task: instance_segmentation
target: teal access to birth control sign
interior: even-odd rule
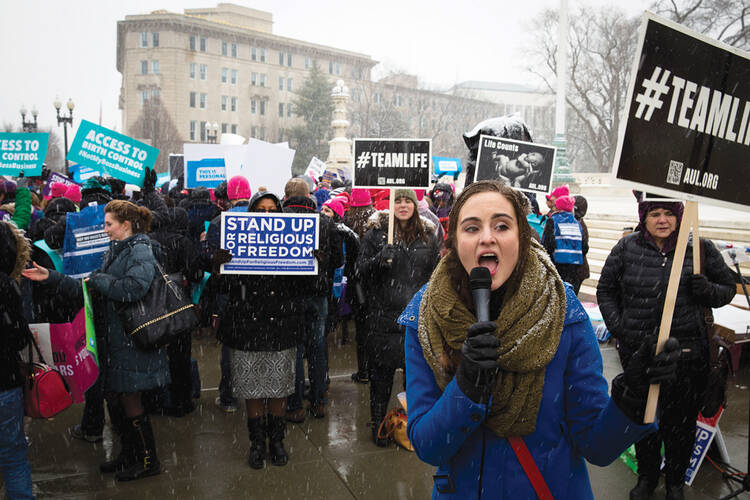
[[[48,133],[0,133],[0,174],[18,177],[22,171],[25,176],[36,176],[41,175],[44,161],[46,157],[49,135]]]
[[[67,160],[79,163],[137,186],[142,186],[146,168],[153,168],[160,151],[154,147],[83,119],[79,127],[72,145],[67,156]]]

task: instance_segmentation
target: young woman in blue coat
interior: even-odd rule
[[[398,321],[406,327],[405,345],[408,412],[408,435],[420,459],[438,467],[432,498],[534,498],[546,488],[556,500],[593,498],[584,460],[602,466],[611,463],[628,445],[655,430],[655,425],[641,425],[649,383],[673,378],[678,350],[670,341],[662,353],[654,357],[654,343],[646,343],[638,353],[638,362],[613,382],[613,399],[609,397],[596,338],[586,314],[569,285],[564,285],[544,249],[533,239],[526,218],[528,203],[524,195],[497,181],[483,181],[469,185],[458,198],[450,214],[446,254],[423,289],[417,293]],[[480,266],[488,268],[491,278],[489,308],[491,321],[477,322],[469,285],[469,271]],[[543,480],[532,483],[513,449],[522,455],[525,447],[532,459],[526,463],[527,472],[539,471]]]
[[[113,200],[105,206],[105,230],[111,241],[101,267],[89,276],[87,284],[93,295],[95,322],[99,346],[100,376],[104,377],[105,390],[118,394],[126,419],[122,430],[120,455],[113,461],[102,464],[101,472],[115,472],[118,480],[126,481],[157,474],[160,470],[151,423],[142,406],[141,392],[169,383],[168,361],[164,350],[145,351],[137,349],[127,335],[120,320],[119,311],[123,304],[141,299],[146,295],[157,272],[151,241],[146,234],[149,230],[152,219],[151,210],[123,200]],[[54,293],[81,300],[82,289],[80,281],[42,267],[34,263],[33,267],[22,272],[26,278],[44,283],[54,289]]]

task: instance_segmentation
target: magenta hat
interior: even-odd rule
[[[342,204],[339,200],[335,199],[330,199],[322,205],[328,207],[342,219],[344,215],[344,208]]]
[[[546,195],[547,200],[549,200],[553,197],[555,198],[559,198],[565,196],[569,196],[569,189],[568,185],[561,185],[563,186],[559,186],[552,190],[552,192],[548,195]]]
[[[67,184],[60,182],[53,182],[50,188],[50,195],[52,198],[63,197],[67,189]]]
[[[63,196],[68,199],[76,203],[80,203],[81,199],[81,193],[80,188],[77,184],[73,184],[68,186]]]
[[[352,190],[350,200],[350,207],[363,207],[371,205],[372,203],[371,195],[369,189],[356,188]]]
[[[228,180],[227,189],[228,200],[245,199],[249,199],[252,195],[249,182],[245,177],[239,176],[235,176]]]
[[[556,209],[561,211],[570,212],[572,213],[574,209],[575,201],[572,197],[565,195],[567,196],[561,196],[556,199],[555,204]]]

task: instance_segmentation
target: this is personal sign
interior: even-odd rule
[[[137,186],[142,186],[146,168],[153,168],[159,153],[159,149],[88,121],[82,120],[68,154],[67,159],[87,166]]]
[[[41,174],[47,151],[49,133],[0,133],[0,175],[19,176],[22,171],[25,176],[37,176]]]
[[[232,252],[232,260],[222,266],[222,274],[277,274],[314,275],[318,273],[318,263],[313,251],[318,248],[319,228],[319,214],[269,213],[253,213],[228,211],[222,213],[221,238],[221,247]]]

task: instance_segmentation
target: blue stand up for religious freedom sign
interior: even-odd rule
[[[127,183],[142,187],[146,168],[153,168],[160,150],[149,145],[88,121],[82,120],[68,154],[67,159],[106,173]]]
[[[44,161],[46,157],[49,133],[0,133],[0,174],[18,177],[22,171],[26,177],[41,175]]]
[[[222,266],[221,272],[227,274],[275,274],[316,275],[318,271],[318,263],[313,251],[318,248],[319,228],[319,214],[265,213],[231,212],[222,212],[221,237],[221,247],[232,252],[232,260]]]

